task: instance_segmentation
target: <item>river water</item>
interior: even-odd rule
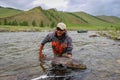
[[[41,75],[43,75],[43,72],[40,66],[39,65],[38,55],[38,51],[40,43],[45,36],[50,32],[7,32],[2,32],[4,33],[0,33],[0,80],[29,80],[33,78],[38,77]],[[71,37],[73,41],[73,47],[74,45],[73,54],[73,58],[81,61],[85,64],[86,64],[89,70],[90,70],[88,75],[87,73],[81,80],[120,80],[120,42],[109,39],[110,38],[100,36],[94,31],[88,31],[88,33],[78,33],[74,31],[69,31],[68,33]],[[47,45],[46,43],[43,53],[46,54],[48,56],[52,56],[52,49],[50,43],[48,43]],[[97,34],[98,36],[96,37],[89,37],[90,35],[94,35],[92,34]]]

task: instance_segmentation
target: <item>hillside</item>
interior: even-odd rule
[[[8,15],[8,17],[4,17],[0,18],[0,24],[3,25],[10,25],[19,26],[17,25],[22,26],[31,26],[48,27],[55,27],[58,22],[62,22],[66,23],[69,28],[74,28],[79,29],[84,27],[85,28],[95,28],[99,29],[102,28],[107,29],[107,27],[109,27],[113,26],[117,24],[117,27],[120,22],[120,18],[115,17],[111,16],[113,17],[103,16],[94,16],[90,14],[83,12],[66,12],[58,11],[55,9],[51,9],[45,10],[40,7],[36,7],[32,9],[27,11],[19,11],[18,9],[19,14],[15,14],[10,16],[10,12]],[[15,10],[15,9],[7,8],[7,9],[5,8],[6,9],[1,8],[4,13],[8,11],[9,11],[9,9],[11,10]],[[3,10],[7,10],[7,11],[3,11]],[[0,12],[2,13],[1,10]]]
[[[39,26],[42,22],[44,25],[45,26],[54,26],[59,22],[64,22],[69,25],[77,25],[86,24],[86,22],[82,19],[74,15],[71,14],[73,13],[65,12],[61,12],[54,9],[44,10],[40,7],[38,7],[31,9],[32,10],[22,12],[19,14],[12,16],[4,18],[1,18],[0,20],[3,24],[6,19],[6,22],[11,24],[12,22],[16,22],[17,24],[21,24],[21,23],[25,22],[29,25],[30,25],[34,24],[32,23],[35,22],[35,26]]]
[[[95,16],[88,14],[84,12],[76,12],[72,14],[79,16],[77,17],[79,17],[83,19],[87,22],[92,25],[109,25],[109,23],[104,20],[101,19]]]
[[[11,8],[8,8],[0,7],[0,18],[3,18],[11,16],[18,14],[22,12],[23,11]]]
[[[49,23],[48,17],[47,19],[46,14],[45,16],[41,7],[37,7],[35,8],[34,8],[28,11],[23,12],[20,14],[13,16],[7,18],[8,21],[12,21],[16,20],[18,23],[27,22],[28,22],[29,25],[32,25],[32,22],[35,22],[36,25],[40,25],[38,24],[42,21],[44,21],[46,25],[47,24]]]
[[[120,18],[119,18],[115,16],[107,16],[104,15],[100,16],[96,16],[99,18],[105,21],[112,23],[120,24]]]

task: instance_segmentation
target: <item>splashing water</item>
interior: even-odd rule
[[[49,77],[47,75],[43,75],[41,76],[30,80],[36,80],[43,79]]]
[[[61,77],[60,78],[62,77],[67,77],[65,76],[51,76],[43,75],[41,76],[30,80],[38,80],[42,79],[51,78],[53,77],[54,79],[54,77],[57,78]]]

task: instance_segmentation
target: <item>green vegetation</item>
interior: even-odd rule
[[[0,25],[0,32],[33,32],[40,31],[38,32],[43,31],[47,31],[45,30],[52,31],[53,29],[54,28],[43,27],[45,28],[32,26],[27,27],[29,26],[12,26],[4,25]]]
[[[115,16],[106,16],[102,15],[104,16],[96,16],[99,18],[107,22],[112,23],[119,24],[120,26],[120,18],[119,18]]]
[[[10,8],[6,8],[0,7],[0,18],[10,17],[11,16],[21,13],[23,11],[19,10]]]
[[[44,27],[44,24],[42,20],[39,25],[40,27]]]
[[[9,8],[5,8],[1,7],[0,10],[0,27],[0,31],[18,31],[41,31],[41,29],[45,29],[50,30],[56,27],[56,24],[59,22],[63,22],[67,25],[67,29],[70,30],[81,30],[79,29],[86,30],[120,30],[120,18],[112,16],[97,16],[97,17],[86,13],[84,12],[64,12],[58,11],[55,9],[44,10],[40,7],[37,7],[27,11],[22,11],[14,9]],[[7,15],[2,15],[5,14]]]

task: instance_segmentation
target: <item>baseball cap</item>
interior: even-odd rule
[[[62,22],[61,22],[57,24],[57,28],[60,28],[62,30],[66,30],[66,25]]]

